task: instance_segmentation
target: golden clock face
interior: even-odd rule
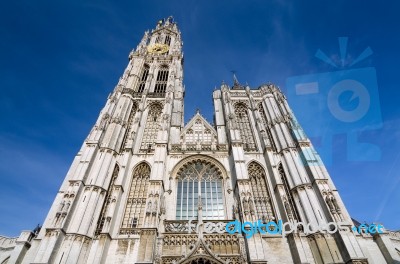
[[[157,54],[161,54],[166,53],[169,49],[168,45],[164,44],[156,43],[156,44],[148,46],[147,50],[148,50],[149,53]]]

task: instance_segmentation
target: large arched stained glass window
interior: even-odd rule
[[[202,210],[203,219],[224,219],[224,208],[222,178],[221,172],[215,165],[210,162],[199,159],[187,163],[178,171],[177,180],[177,190],[176,219],[180,220],[197,218],[198,212],[199,198],[201,198]]]

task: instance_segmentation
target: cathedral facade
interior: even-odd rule
[[[253,88],[242,85],[234,78],[233,87],[223,83],[212,95],[214,106],[214,120],[212,125],[198,111],[186,125],[184,115],[183,55],[181,34],[175,22],[169,18],[159,22],[154,30],[145,33],[138,46],[129,54],[129,63],[74,160],[40,230],[23,232],[19,238],[0,238],[0,263],[166,263],[199,264],[282,263],[400,263],[400,234],[383,229],[375,234],[354,231],[354,224],[338,192],[321,160],[293,114],[283,93],[272,83]],[[286,234],[265,231],[277,231],[278,223],[297,223],[304,223]],[[243,227],[245,222],[263,224],[277,222],[257,232],[249,224]],[[307,232],[303,227],[308,224],[329,228],[315,232]],[[329,223],[338,223],[341,227],[330,232]],[[242,223],[242,228],[231,229]]]

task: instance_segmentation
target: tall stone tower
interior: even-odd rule
[[[151,32],[146,32],[136,49],[130,53],[128,65],[73,162],[40,231],[36,234],[25,232],[14,241],[15,247],[4,263],[96,263],[182,263],[186,264],[245,263],[382,263],[400,260],[394,245],[400,246],[400,235],[393,233],[371,234],[352,232],[353,223],[325,167],[292,112],[283,93],[274,84],[266,84],[254,89],[241,85],[235,76],[232,87],[225,84],[213,92],[214,110],[214,123],[210,124],[198,111],[185,126],[183,116],[183,59],[181,35],[172,17],[159,22]],[[300,222],[320,226],[336,223],[343,227],[333,233],[322,231],[308,233],[301,227],[286,235],[257,232],[248,237],[249,228],[237,233],[227,232],[226,224],[235,220],[239,222]],[[0,260],[6,255],[0,252]]]

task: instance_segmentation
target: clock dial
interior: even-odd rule
[[[164,44],[157,43],[157,44],[152,45],[148,46],[148,52],[154,54],[161,54],[166,53],[169,49],[168,45]]]

